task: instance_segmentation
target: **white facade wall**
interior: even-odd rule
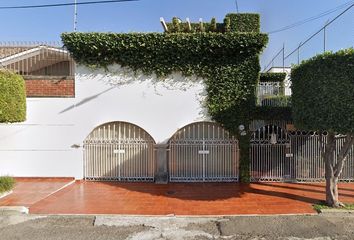
[[[83,176],[83,148],[72,148],[73,143],[81,146],[85,138],[96,126],[113,121],[126,121],[137,125],[144,129],[155,139],[156,143],[166,143],[171,136],[180,128],[192,122],[209,120],[203,105],[205,97],[205,88],[202,79],[184,77],[179,74],[174,74],[163,80],[157,79],[156,76],[149,77],[142,74],[136,74],[125,68],[115,65],[109,67],[108,71],[102,69],[92,70],[83,66],[77,66],[76,73],[75,98],[27,98],[27,119],[24,123],[8,124],[0,124],[0,175],[8,175],[20,177],[74,177],[80,180]]]

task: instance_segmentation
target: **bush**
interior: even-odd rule
[[[14,73],[5,70],[1,70],[0,73],[0,122],[17,122],[24,121],[26,117],[26,99],[25,84],[24,79],[20,76]]]
[[[286,77],[286,73],[261,73],[260,78],[260,82],[284,82],[284,81]]]
[[[334,53],[328,52],[316,56],[308,60],[304,61],[293,69],[291,74],[292,82],[292,101],[294,122],[297,128],[306,130],[331,131],[345,134],[349,132],[354,133],[354,49],[352,48]]]
[[[14,178],[6,176],[2,176],[4,177],[0,177],[0,194],[11,190],[14,188],[15,182]]]

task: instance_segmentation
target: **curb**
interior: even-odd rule
[[[0,194],[0,199],[5,197],[14,192],[12,191],[14,190],[9,190],[11,191],[4,192]]]
[[[0,215],[11,214],[27,214],[29,213],[29,209],[27,207],[21,206],[3,206],[1,207],[0,208]]]
[[[321,209],[319,210],[320,214],[354,214],[354,210],[338,209]]]

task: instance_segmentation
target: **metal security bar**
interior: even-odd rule
[[[239,156],[238,141],[225,130],[215,123],[207,122],[199,122],[188,125],[177,132],[169,141],[170,150],[169,161],[169,169],[170,181],[175,182],[221,182],[238,181],[239,177]]]
[[[74,76],[75,72],[75,64],[68,51],[63,48],[59,42],[0,42],[0,68],[9,70],[17,73],[23,76]]]
[[[290,139],[287,133],[281,128],[275,125],[267,125],[257,130],[257,131],[252,134],[251,142],[250,157],[251,164],[250,167],[251,177],[251,181],[279,181],[291,178],[290,171],[290,159],[286,157],[290,147]]]
[[[265,106],[273,106],[273,102],[271,99],[267,99],[267,97],[273,96],[277,96],[281,94],[282,88],[279,82],[260,82],[257,87],[257,93],[258,105]]]
[[[287,132],[281,128],[274,125],[269,125],[261,128],[254,132],[251,139],[250,160],[251,181],[298,181],[302,182],[323,181],[325,176],[325,167],[321,155],[319,140],[319,135],[315,132],[299,131]],[[350,152],[340,177],[340,181],[354,181],[354,147]],[[338,136],[336,144],[337,144],[335,158],[343,145],[345,136]],[[326,137],[325,135],[323,141],[326,142]]]
[[[84,176],[86,180],[130,181],[154,181],[155,170],[154,145],[155,143],[153,139],[146,131],[135,125],[123,122],[113,122],[99,126],[93,130],[84,142]]]

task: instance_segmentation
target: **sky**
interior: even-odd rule
[[[231,12],[236,12],[235,0],[139,0],[141,1],[93,5],[86,5],[78,6],[78,20],[77,29],[81,32],[163,32],[159,20],[161,16],[167,21],[176,16],[182,19],[188,17],[193,21],[198,21],[200,17],[205,21],[209,21],[213,17],[222,22],[225,15]],[[52,8],[0,10],[1,28],[0,43],[12,41],[18,42],[35,41],[45,42],[60,41],[60,33],[73,31],[74,6]],[[255,12],[261,14],[261,30],[266,33],[308,18],[349,2],[354,2],[349,0],[238,0],[238,8],[240,13]],[[325,22],[332,19],[346,8],[342,8],[333,13],[295,28],[269,35],[269,42],[267,47],[261,55],[261,63],[262,69],[266,66],[277,52],[285,45],[285,56],[289,53],[308,37],[324,26]],[[326,28],[326,49],[335,51],[354,46],[354,6],[335,22]],[[323,51],[323,33],[321,33],[300,49],[299,55],[301,60],[309,58]],[[0,7],[5,6],[29,5],[73,2],[75,0],[0,0]],[[289,66],[298,61],[297,52],[285,60],[285,65]],[[282,60],[281,56],[274,60],[274,66],[282,66]],[[92,0],[77,0],[82,1],[94,1]]]

